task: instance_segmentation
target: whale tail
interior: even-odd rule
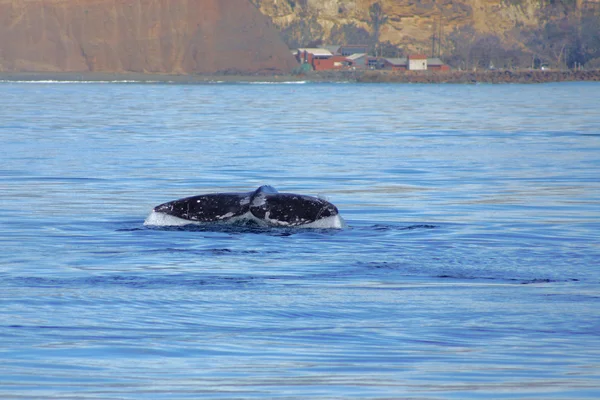
[[[263,185],[252,192],[244,193],[224,193],[208,194],[190,197],[165,203],[155,207],[153,212],[165,214],[189,221],[206,223],[227,222],[233,219],[238,220],[245,218],[256,220],[271,226],[301,226],[310,224],[339,214],[337,207],[323,199],[310,196],[287,193],[279,193],[273,186]]]

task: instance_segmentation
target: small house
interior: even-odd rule
[[[393,71],[406,71],[407,69],[407,60],[406,56],[401,58],[384,58],[382,59],[383,63],[383,69],[390,69]]]
[[[426,55],[418,54],[413,54],[408,56],[408,70],[419,70],[423,71],[428,69],[428,59]]]

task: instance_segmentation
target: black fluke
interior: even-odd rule
[[[299,226],[309,224],[325,218],[339,215],[338,209],[332,204],[325,200],[316,197],[287,193],[280,193],[271,186],[261,186],[256,191],[245,193],[220,193],[200,195],[186,198],[165,203],[155,207],[153,212],[165,214],[190,221],[207,223],[226,222],[239,217],[244,218],[254,219],[267,225],[284,226]]]

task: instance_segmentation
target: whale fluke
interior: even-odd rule
[[[242,193],[219,193],[198,195],[168,202],[154,207],[153,212],[174,217],[192,223],[209,223],[254,222],[260,225],[269,226],[310,227],[340,228],[344,225],[336,206],[327,201],[317,197],[287,193],[279,193],[273,186],[264,185],[252,192]],[[147,225],[154,225],[149,219],[145,220]],[[320,223],[326,221],[330,224]]]

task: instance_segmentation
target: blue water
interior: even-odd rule
[[[600,393],[600,82],[529,85],[248,84],[4,83],[0,85],[0,397],[4,399],[263,399],[267,398],[556,399],[596,399]],[[281,191],[323,196],[337,206],[349,227],[343,230],[153,228],[142,225],[154,205],[186,196],[221,191],[250,191],[266,183]]]

